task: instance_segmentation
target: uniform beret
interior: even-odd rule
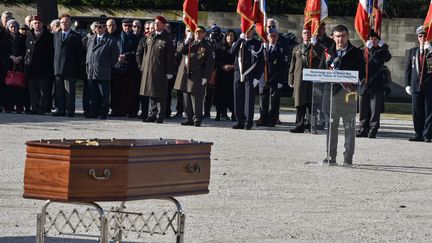
[[[164,24],[168,23],[167,22],[167,21],[164,17],[159,15],[159,16],[156,17],[155,20],[158,20]]]
[[[33,16],[32,20],[41,21],[43,21],[41,16],[35,15],[37,16]]]
[[[426,31],[425,31],[423,26],[419,26],[416,30],[416,33],[417,35],[422,34],[426,34]]]

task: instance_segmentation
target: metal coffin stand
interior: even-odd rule
[[[105,210],[98,204],[93,202],[88,203],[80,202],[62,202],[47,200],[42,208],[41,213],[37,213],[36,243],[45,243],[45,237],[50,233],[61,235],[71,235],[98,238],[98,242],[103,243],[107,243],[111,240],[121,243],[123,238],[127,238],[133,234],[136,239],[142,238],[146,234],[152,235],[156,234],[163,235],[167,234],[171,229],[174,234],[176,243],[184,243],[184,237],[185,218],[180,203],[174,198],[163,198],[159,200],[169,201],[174,204],[176,210],[174,214],[170,215],[165,211],[162,215],[158,217],[155,212],[151,212],[148,216],[141,213],[126,211],[125,201],[120,206]],[[60,210],[55,216],[51,216],[48,211],[48,207],[53,204],[70,204],[80,206],[88,206],[82,213],[75,207],[70,213]],[[91,235],[89,232],[99,231],[99,235],[95,234]],[[85,234],[78,233],[83,229]]]

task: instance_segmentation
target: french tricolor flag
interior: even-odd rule
[[[369,13],[370,10],[369,5],[370,7],[368,0],[359,0],[359,2],[355,18],[355,28],[360,38],[365,42],[369,39],[370,28]]]
[[[375,32],[381,35],[382,16],[383,12],[384,0],[375,0],[373,4],[373,10],[374,22],[374,26]]]

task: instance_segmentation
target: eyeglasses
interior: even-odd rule
[[[102,25],[96,25],[95,28],[102,28],[104,26]]]
[[[423,38],[427,36],[425,35],[421,34],[417,36],[420,38]]]

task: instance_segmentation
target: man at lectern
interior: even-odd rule
[[[341,83],[326,86],[324,92],[328,94],[323,96],[331,100],[332,107],[331,111],[332,117],[329,130],[327,134],[327,148],[328,154],[324,162],[330,165],[336,165],[337,146],[338,138],[338,130],[340,118],[342,118],[345,137],[344,147],[345,147],[343,166],[352,166],[355,143],[355,129],[356,119],[355,121],[357,98],[357,85],[345,83],[341,79]],[[322,69],[359,71],[359,81],[365,77],[365,64],[362,50],[353,46],[349,40],[349,33],[347,27],[343,25],[336,25],[332,32],[332,37],[335,43],[330,48],[325,50],[321,59],[320,66],[318,66]]]

